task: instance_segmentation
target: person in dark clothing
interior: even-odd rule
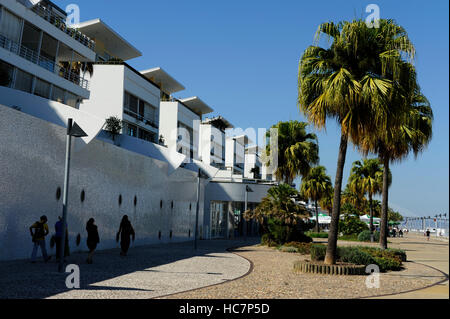
[[[56,256],[57,262],[60,258],[60,251],[62,240],[62,228],[63,224],[62,223],[62,219],[59,215],[58,220],[58,222],[56,222],[55,227],[55,236],[56,252]],[[68,231],[67,224],[66,226],[66,235],[64,253],[64,258],[70,256],[69,248]]]
[[[121,252],[120,255],[122,256],[126,256],[130,245],[130,236],[131,236],[134,243],[135,238],[135,232],[129,220],[127,215],[125,215],[122,219],[119,230],[116,237],[116,240],[118,243],[120,235]]]
[[[100,242],[98,231],[98,227],[94,224],[96,222],[95,221],[92,217],[87,223],[86,228],[88,234],[87,241],[87,245],[89,249],[89,254],[87,260],[88,265],[93,263],[92,258],[98,243]]]
[[[430,235],[431,233],[429,229],[427,229],[426,233],[427,241],[431,240],[430,239]]]
[[[36,257],[38,248],[40,247],[42,252],[43,257],[45,262],[47,262],[52,258],[47,255],[46,247],[45,238],[49,233],[47,222],[48,220],[45,215],[40,218],[40,221],[35,222],[29,229],[32,237],[33,247],[31,262],[34,263],[36,262]],[[33,233],[33,229],[36,231]]]

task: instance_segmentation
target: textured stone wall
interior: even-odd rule
[[[101,242],[98,249],[116,248],[115,236],[122,216],[127,213],[136,231],[136,245],[164,242],[192,240],[194,235],[197,183],[195,172],[180,168],[169,177],[167,163],[125,150],[119,147],[96,139],[83,149],[72,154],[68,212],[68,221],[71,251],[87,250],[85,225],[88,219],[94,217],[98,226]],[[6,260],[27,258],[31,255],[32,243],[28,228],[44,214],[48,216],[51,233],[54,234],[54,224],[62,213],[62,197],[57,199],[57,187],[63,188],[64,178],[65,132],[64,128],[0,105],[0,260]],[[199,225],[203,225],[203,207],[201,203]],[[77,247],[75,241],[77,234],[81,234],[81,244]],[[82,190],[85,194],[84,202],[80,201]],[[201,194],[205,194],[203,184]],[[119,196],[123,198],[119,206]]]

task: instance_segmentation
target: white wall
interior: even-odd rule
[[[136,230],[137,236],[136,245],[164,242],[192,240],[195,218],[196,188],[196,173],[180,168],[168,177],[168,164],[124,149],[96,139],[80,151],[73,154],[70,180],[68,214],[68,222],[70,233],[71,251],[86,250],[86,237],[85,224],[90,217],[95,217],[99,229],[101,242],[98,249],[116,248],[115,237],[122,215],[128,214]],[[50,230],[54,233],[54,224],[62,211],[62,199],[56,200],[56,189],[64,186],[65,127],[55,125],[4,106],[0,106],[0,194],[0,260],[29,258],[32,247],[28,227],[44,214],[48,215]],[[82,242],[78,248],[75,244],[76,234],[81,234]],[[83,189],[86,194],[86,200],[82,203],[79,197]],[[119,207],[118,200],[120,193],[123,198],[123,204]],[[162,240],[158,239],[158,231],[162,231]],[[132,203],[137,195],[137,207]],[[173,238],[169,239],[170,230],[173,230]],[[159,208],[162,199],[164,208]],[[201,217],[203,217],[203,206],[201,206]],[[187,236],[191,229],[191,239]],[[173,210],[171,206],[172,200],[174,204]]]
[[[123,116],[124,86],[124,65],[101,65],[95,64],[93,68],[94,71],[91,79],[88,72],[86,76],[90,83],[91,94],[89,100],[85,100],[80,105],[79,109],[83,111],[97,116],[105,120],[111,116],[116,116],[122,120]]]

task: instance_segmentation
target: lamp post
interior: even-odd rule
[[[194,249],[197,250],[198,232],[198,226],[199,212],[200,194],[200,185],[201,171],[202,170],[198,169],[197,188],[197,196],[196,215],[195,229],[194,244]]]
[[[247,185],[246,184],[245,193],[245,203],[244,214],[248,209],[248,193],[254,191]],[[244,239],[246,242],[247,236],[247,226],[245,218],[243,218],[244,232]]]
[[[71,145],[71,141],[72,137],[85,137],[88,135],[70,118],[68,121],[66,143],[65,171],[63,202],[62,227],[62,235],[60,248],[59,253],[60,258],[58,266],[58,270],[61,274],[63,272],[64,264],[64,253],[66,242],[66,235],[65,237],[67,226],[67,215],[68,193],[69,181],[70,173]]]

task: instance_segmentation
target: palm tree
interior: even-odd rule
[[[373,221],[374,213],[372,204],[373,202],[373,196],[381,193],[382,189],[383,179],[383,173],[384,169],[379,159],[365,159],[362,164],[361,161],[354,162],[349,179],[349,188],[353,191],[362,193],[362,196],[368,195],[369,199],[368,206],[369,204],[370,220],[371,242],[375,241],[374,240],[374,228]],[[390,177],[392,175],[389,173]],[[392,180],[392,176],[390,179]]]
[[[328,48],[323,48],[316,45],[310,46],[304,53],[300,61],[299,74],[299,107],[302,113],[319,129],[325,128],[327,118],[334,118],[341,127],[341,134],[336,174],[333,204],[333,210],[325,263],[334,264],[336,260],[338,227],[340,210],[343,173],[349,139],[357,146],[365,135],[375,132],[377,128],[385,126],[386,118],[400,112],[396,105],[388,108],[386,101],[395,82],[384,75],[393,74],[393,78],[397,80],[398,72],[398,64],[405,58],[411,58],[414,54],[414,49],[407,36],[405,31],[391,20],[380,20],[380,28],[368,28],[364,21],[360,20],[349,22],[343,22],[336,24],[332,22],[321,24],[316,35],[316,44],[322,34],[328,38],[330,44]]]
[[[319,149],[316,135],[312,133],[308,133],[307,130],[308,123],[293,121],[281,122],[271,127],[278,130],[278,163],[275,175],[278,181],[283,181],[287,184],[292,185],[293,181],[298,175],[305,176],[309,173],[311,166],[317,164],[319,160]],[[270,145],[268,145],[268,150],[270,150]],[[270,161],[266,164],[270,166]],[[270,137],[270,133],[268,133],[268,137]]]
[[[326,173],[326,168],[322,166],[318,166],[313,168],[312,168],[308,175],[303,178],[302,181],[300,193],[302,197],[312,200],[315,206],[316,222],[316,231],[320,233],[319,223],[318,202],[326,196],[329,191],[332,187],[331,179]]]
[[[367,201],[364,195],[364,194],[360,188],[359,185],[354,185],[357,187],[350,189],[350,184],[347,184],[347,185],[341,196],[342,200],[341,199],[341,204],[349,204],[353,206],[358,212],[361,215],[366,212],[367,206]]]
[[[266,221],[270,218],[274,218],[284,223],[289,227],[294,227],[300,219],[309,216],[309,214],[305,207],[296,204],[293,198],[298,197],[298,191],[294,188],[287,184],[280,184],[269,189],[267,196],[263,198],[260,204],[253,210],[248,210],[244,213],[244,217],[247,221],[251,219],[257,220],[263,228],[267,231]]]
[[[387,129],[380,130],[376,135],[369,135],[365,137],[361,147],[365,152],[369,152],[378,153],[381,160],[384,166],[382,194],[381,218],[380,245],[382,249],[387,249],[388,218],[389,208],[388,204],[389,190],[389,166],[391,162],[400,161],[406,158],[412,152],[416,158],[426,147],[430,142],[432,138],[432,132],[433,112],[429,103],[425,96],[420,93],[418,85],[416,83],[412,93],[400,94],[392,97],[392,103],[404,103],[409,107],[401,117],[389,119]]]
[[[321,199],[320,198],[319,204],[322,208],[326,210],[331,217],[333,205],[333,200],[334,190],[332,185],[330,185],[330,186],[325,193]]]

